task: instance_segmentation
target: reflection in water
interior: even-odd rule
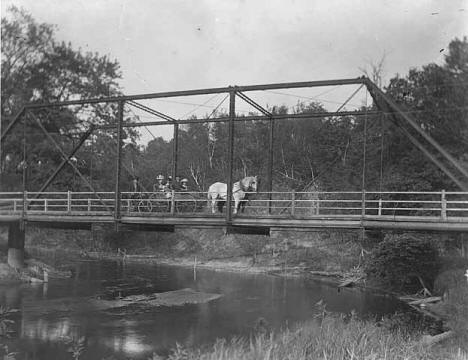
[[[196,346],[213,341],[217,338],[248,334],[262,317],[272,329],[279,329],[295,322],[312,318],[314,314],[314,304],[323,299],[330,311],[349,312],[354,309],[358,314],[380,315],[396,311],[402,305],[387,297],[379,296],[357,289],[337,289],[324,283],[296,278],[285,278],[254,274],[223,273],[201,269],[127,264],[126,266],[116,262],[80,262],[75,265],[74,277],[66,280],[52,280],[44,286],[0,286],[0,305],[21,309],[16,320],[18,338],[15,345],[25,359],[40,359],[71,358],[67,351],[70,343],[84,338],[85,350],[79,359],[101,359],[112,355],[120,359],[130,357],[134,359],[147,358],[152,352],[165,353],[178,342],[190,346]],[[171,291],[189,287],[196,291],[223,294],[222,298],[208,303],[175,307],[144,308],[133,306],[99,311],[91,306],[89,299],[98,296],[102,297]]]
[[[139,355],[139,354],[148,352],[152,350],[151,346],[147,344],[144,344],[144,337],[139,335],[135,332],[131,330],[127,330],[125,335],[119,337],[115,336],[112,340],[112,344],[105,344],[113,349],[115,353],[119,353],[123,352],[131,356]]]

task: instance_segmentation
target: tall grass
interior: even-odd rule
[[[377,360],[383,359],[388,360],[425,359],[431,360],[447,359],[460,360],[468,358],[466,354],[460,349],[451,350],[425,347],[419,340],[419,334],[415,333],[413,335],[403,332],[391,330],[383,323],[359,320],[353,316],[347,319],[342,316],[324,314],[323,316],[303,324],[292,330],[286,330],[276,335],[262,333],[253,336],[249,339],[219,340],[210,348],[202,350],[191,350],[178,345],[167,359],[174,360],[260,360],[305,360],[318,359],[329,360],[342,359],[350,360],[354,359]]]

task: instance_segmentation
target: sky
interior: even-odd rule
[[[57,38],[71,43],[77,48],[106,55],[120,63],[123,77],[120,83],[123,91],[127,95],[144,93],[240,85],[350,78],[362,76],[361,70],[385,57],[383,76],[386,81],[397,74],[405,75],[409,69],[433,62],[442,63],[450,40],[468,35],[468,0],[280,0],[78,0],[1,0],[2,16],[10,5],[24,8],[38,21],[57,25]],[[320,99],[331,110],[336,109],[356,88],[322,89],[251,95],[264,106],[281,105],[293,106],[300,99]],[[149,102],[145,104],[176,118],[191,115],[209,114],[223,99],[219,97],[201,97],[169,101]],[[347,107],[361,105],[366,101],[364,93],[360,92]],[[159,128],[156,133],[168,138],[172,130]],[[239,105],[239,111],[249,112],[248,106]],[[144,138],[148,140],[153,136],[145,133]]]

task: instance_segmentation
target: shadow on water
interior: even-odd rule
[[[285,278],[266,275],[219,272],[201,269],[194,275],[193,269],[165,266],[125,264],[109,261],[73,262],[73,278],[52,281],[48,284],[8,286],[0,286],[0,305],[21,310],[15,316],[15,337],[9,340],[9,348],[19,351],[18,359],[71,359],[73,350],[79,352],[81,359],[101,359],[112,355],[119,359],[130,358],[137,359],[146,358],[153,352],[164,354],[178,342],[191,347],[209,343],[220,337],[229,337],[249,334],[258,324],[258,319],[263,319],[271,329],[280,329],[301,321],[312,319],[316,310],[314,305],[322,299],[329,311],[347,313],[353,310],[361,316],[379,317],[399,311],[408,311],[405,305],[388,296],[378,295],[359,289],[341,289],[316,281],[297,278]],[[140,307],[133,304],[107,310],[98,310],[90,304],[90,299],[118,299],[133,295],[162,293],[191,287],[196,292],[222,294],[221,298],[206,303],[177,306]]]

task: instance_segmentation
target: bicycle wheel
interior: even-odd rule
[[[151,205],[151,211],[154,212],[168,212],[170,207],[170,202],[165,196],[163,193],[155,193],[150,196],[150,197],[149,201]]]
[[[147,212],[151,211],[151,202],[147,200],[143,199],[139,201],[138,206],[137,205],[138,212],[142,213],[143,212]]]

